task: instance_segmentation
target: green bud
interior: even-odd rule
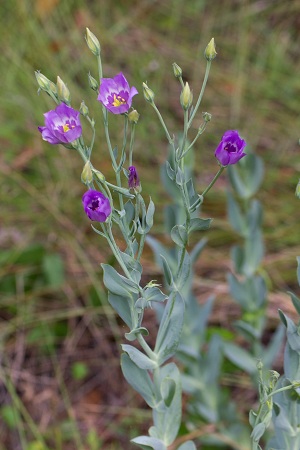
[[[99,180],[100,182],[104,182],[105,181],[105,177],[102,172],[98,171],[100,170],[95,170],[95,168],[93,171],[96,176]]]
[[[101,51],[100,43],[99,42],[95,35],[87,28],[86,29],[86,34],[85,39],[88,46],[91,51],[95,56],[99,56]]]
[[[88,77],[89,85],[93,90],[98,92],[99,88],[99,84],[96,80],[96,79],[92,77],[90,73],[89,72]]]
[[[137,124],[137,123],[139,119],[140,115],[136,110],[132,110],[128,115],[128,118],[130,122]]]
[[[183,109],[186,110],[191,106],[193,98],[193,96],[188,83],[187,81],[181,93],[180,98],[180,102]]]
[[[182,70],[178,64],[176,63],[174,63],[172,64],[173,68],[173,72],[175,77],[177,78],[181,78],[182,76]]]
[[[70,104],[71,96],[70,97],[70,92],[66,85],[58,75],[57,77],[57,85],[56,83],[57,89],[57,93],[59,100],[60,100],[68,105]]]
[[[298,199],[300,199],[300,178],[296,187],[295,194]]]
[[[204,53],[205,57],[208,61],[212,61],[216,57],[217,53],[215,47],[214,38],[212,38],[208,44],[206,48]]]
[[[46,92],[50,90],[50,85],[51,81],[48,78],[38,71],[35,71],[35,73],[36,79],[40,89],[46,91]]]
[[[202,115],[205,122],[207,122],[211,121],[212,116],[211,114],[207,112],[203,112]]]
[[[84,184],[88,184],[92,182],[93,180],[93,173],[92,173],[90,161],[88,160],[85,164],[83,169],[82,172],[81,176],[81,180]]]
[[[50,83],[50,90],[56,97],[57,95],[57,88],[55,84],[55,82],[54,84],[51,80]]]
[[[86,106],[84,101],[82,101],[80,107],[80,112],[84,117],[88,116],[89,112],[89,110],[87,106]]]
[[[154,98],[155,96],[153,91],[148,87],[146,83],[143,83],[143,92],[145,100],[149,102],[149,103],[153,103],[154,102]]]

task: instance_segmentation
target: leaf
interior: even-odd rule
[[[169,266],[168,262],[163,255],[159,255],[161,256],[163,268],[165,280],[169,287],[173,286],[174,282],[172,272]]]
[[[153,225],[153,218],[155,210],[155,206],[151,198],[150,199],[150,200],[147,211],[146,216],[146,222],[147,226],[146,231],[147,232],[150,230]]]
[[[126,352],[132,361],[140,368],[146,370],[152,370],[158,367],[157,363],[144,354],[136,348],[130,345],[126,344],[122,344],[121,346],[124,352]]]
[[[143,295],[145,299],[149,302],[153,301],[156,302],[163,302],[169,297],[163,293],[157,286],[153,286],[151,287],[147,287],[144,291]]]
[[[257,367],[255,358],[251,354],[245,350],[232,343],[227,342],[223,344],[223,349],[224,353],[229,360],[238,367],[246,371],[247,373],[252,374],[256,373]]]
[[[251,438],[256,442],[258,443],[260,439],[263,435],[266,429],[266,427],[264,423],[258,423],[254,428],[251,434]]]
[[[111,266],[107,264],[101,264],[104,274],[103,278],[106,288],[111,292],[118,295],[125,297],[131,297],[132,292],[136,294],[139,292],[137,284],[120,274]]]
[[[141,448],[145,450],[150,450],[148,449],[157,450],[167,450],[167,448],[163,442],[159,439],[147,436],[140,436],[138,437],[133,439],[130,441],[141,446]]]
[[[176,180],[175,179],[175,172],[171,166],[169,162],[170,161],[166,161],[166,170],[167,174],[172,181]]]
[[[159,366],[161,365],[175,353],[178,345],[183,324],[184,318],[184,302],[179,292],[172,292],[167,302],[158,331],[154,353],[157,353]]]
[[[193,218],[190,223],[189,232],[194,231],[203,231],[209,229],[212,221],[214,219],[209,218],[205,219],[197,218]]]
[[[153,383],[147,371],[139,368],[130,358],[126,353],[121,355],[121,366],[123,374],[128,383],[143,397],[146,402],[151,408],[155,408],[157,404]]]
[[[137,327],[139,328],[135,328],[128,333],[125,333],[125,338],[130,341],[134,341],[136,338],[137,334],[141,334],[146,336],[150,334],[149,333],[148,330],[144,327]]]
[[[247,223],[238,204],[234,199],[232,194],[229,191],[227,194],[227,207],[229,220],[232,227],[236,232],[243,236],[246,236],[247,228]]]
[[[171,233],[171,238],[175,244],[179,246],[180,247],[185,247],[187,243],[188,239],[188,236],[186,228],[182,225],[176,225],[172,228]]]
[[[108,294],[108,301],[113,308],[118,314],[130,329],[133,326],[131,314],[131,311],[129,303],[130,300],[126,297],[114,294],[110,292]]]
[[[186,284],[189,277],[191,273],[191,263],[190,258],[188,252],[184,249],[180,250],[185,253],[184,254],[184,258],[182,263],[181,268],[175,281],[176,286],[178,290],[182,290],[183,288]],[[180,251],[178,257],[179,259],[180,257]],[[180,261],[178,261],[178,266],[180,263]]]
[[[262,182],[264,173],[264,168],[263,164],[262,159],[257,156],[253,154],[247,154],[247,157],[243,158],[238,165],[234,166],[228,166],[228,176],[231,184],[233,188],[241,198],[249,198],[255,194],[259,188]]]
[[[160,385],[160,389],[163,399],[159,408],[153,411],[153,418],[156,431],[156,437],[159,437],[168,446],[173,443],[177,436],[181,421],[181,413],[182,409],[181,398],[181,380],[180,373],[177,367],[174,363],[170,363],[161,368],[158,382]]]
[[[168,408],[170,406],[174,397],[176,389],[176,385],[175,381],[171,378],[170,377],[166,377],[163,381],[161,385],[161,394],[165,404]]]
[[[177,450],[196,450],[196,448],[195,444],[191,441],[187,441],[183,444],[179,446]]]
[[[193,248],[191,252],[190,251],[190,256],[191,264],[193,265],[197,260],[205,246],[207,242],[207,240],[208,239],[204,238],[197,242],[197,243]]]

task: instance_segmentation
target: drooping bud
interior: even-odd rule
[[[46,91],[46,92],[50,90],[50,85],[51,81],[39,71],[35,71],[35,73],[36,79],[40,89]]]
[[[173,72],[175,77],[177,78],[181,78],[182,76],[182,70],[178,64],[174,62],[172,65],[173,67]]]
[[[70,105],[71,97],[70,92],[66,85],[58,75],[57,78],[57,85],[56,83],[57,89],[57,93],[59,100],[60,100],[68,105]]]
[[[87,185],[93,181],[93,173],[92,173],[90,161],[88,160],[85,164],[83,170],[82,169],[81,180],[82,182]]]
[[[137,124],[137,123],[139,119],[140,115],[136,110],[132,110],[128,115],[128,118],[131,123],[133,123]]]
[[[208,44],[206,48],[204,53],[205,57],[208,61],[212,61],[216,57],[217,53],[215,47],[214,38],[212,38]]]
[[[140,182],[138,174],[136,169],[135,166],[130,166],[128,169],[129,173],[128,178],[128,184],[129,188],[137,188],[140,186]]]
[[[101,49],[99,41],[95,35],[87,28],[86,29],[86,34],[85,39],[89,48],[91,51],[95,56],[99,56],[101,51]]]
[[[89,110],[84,101],[82,101],[80,107],[80,112],[84,117],[88,116],[89,112]]]
[[[99,84],[96,80],[96,79],[92,77],[90,73],[88,75],[88,79],[89,85],[93,90],[98,92],[99,88]]]
[[[202,115],[205,122],[207,122],[211,121],[212,116],[211,114],[207,112],[203,112]]]
[[[154,99],[155,96],[153,91],[148,87],[146,83],[143,83],[143,92],[145,100],[149,102],[149,103],[153,103]]]
[[[186,110],[191,106],[193,98],[193,96],[188,83],[187,81],[181,93],[180,98],[180,102],[183,109]]]

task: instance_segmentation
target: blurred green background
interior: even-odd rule
[[[211,37],[215,38],[218,55],[213,65],[201,109],[212,114],[212,121],[195,149],[195,172],[200,192],[217,168],[213,152],[226,129],[238,129],[254,151],[264,159],[266,169],[264,183],[259,197],[265,208],[264,228],[267,252],[264,267],[271,291],[270,316],[274,319],[277,307],[290,300],[283,292],[295,287],[295,257],[300,254],[299,201],[293,196],[300,172],[299,140],[300,54],[300,4],[298,0],[225,1],[191,0],[89,0],[2,0],[0,7],[1,34],[0,157],[1,207],[0,232],[0,363],[0,450],[41,448],[43,439],[52,436],[54,449],[92,448],[129,448],[128,435],[134,436],[148,424],[149,415],[142,402],[123,383],[119,368],[119,343],[124,331],[106,304],[99,263],[111,257],[108,248],[92,231],[82,210],[81,199],[85,187],[80,182],[82,163],[77,153],[42,142],[37,126],[43,124],[43,113],[55,106],[43,92],[38,96],[34,71],[39,70],[55,82],[57,74],[66,82],[72,94],[72,105],[76,110],[84,99],[99,126],[94,154],[94,165],[107,175],[111,172],[108,155],[103,139],[100,110],[95,94],[88,86],[87,73],[97,76],[96,61],[84,42],[85,27],[89,28],[101,41],[105,77],[122,71],[141,93],[143,80],[155,91],[157,104],[170,129],[176,132],[182,125],[178,83],[171,72],[174,60],[182,67],[184,80],[188,81],[196,96],[201,87],[205,68],[204,50]],[[163,207],[168,199],[157,179],[160,164],[167,154],[167,144],[152,109],[139,94],[134,100],[134,105],[141,115],[136,134],[135,161],[142,179],[144,192],[151,195],[157,206],[155,233],[163,237]],[[229,267],[229,248],[236,239],[226,220],[226,175],[209,195],[203,213],[215,218],[208,245],[197,274],[205,287],[205,277],[225,285],[225,274]],[[153,278],[158,275],[150,251],[146,248],[145,271]],[[117,126],[113,138],[121,139]]]

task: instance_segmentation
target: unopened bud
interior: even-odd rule
[[[136,110],[132,110],[128,115],[128,118],[130,122],[137,124],[137,123],[139,119],[140,115]]]
[[[95,56],[99,56],[100,54],[101,49],[100,44],[96,36],[87,28],[86,29],[86,34],[85,39],[89,48],[91,51]]]
[[[93,180],[93,174],[91,168],[90,161],[88,160],[85,164],[83,169],[82,172],[81,176],[81,180],[84,184],[88,184],[92,182]]]
[[[84,117],[88,116],[89,112],[89,110],[84,101],[82,101],[80,107],[80,112]]]
[[[50,85],[51,81],[48,78],[38,71],[35,71],[35,73],[36,79],[40,89],[41,89],[47,92],[48,91],[50,90]]]
[[[176,63],[174,63],[172,64],[173,68],[173,72],[175,77],[177,78],[181,78],[182,76],[182,70],[178,64]]]
[[[205,57],[208,61],[211,61],[216,57],[217,53],[215,47],[214,38],[212,38],[208,44],[206,48],[204,53]]]
[[[93,170],[93,171],[95,175],[99,180],[100,182],[104,182],[105,181],[105,177],[102,172],[101,172],[98,170]]]
[[[148,87],[146,83],[143,83],[143,92],[145,100],[149,102],[149,103],[153,103],[154,99],[154,92]]]
[[[89,85],[93,90],[98,92],[99,88],[99,84],[96,80],[96,79],[92,77],[90,73],[88,75],[88,79]]]
[[[193,98],[193,96],[188,83],[187,81],[181,93],[180,98],[180,102],[183,109],[186,110],[191,106]]]
[[[211,121],[212,116],[211,114],[207,112],[203,112],[202,115],[205,122],[207,122]]]
[[[55,84],[55,82],[54,84],[51,80],[50,83],[50,90],[56,97],[57,95],[57,88]]]
[[[59,100],[60,100],[68,105],[70,104],[71,96],[70,97],[70,92],[66,85],[58,75],[57,77],[57,85],[56,83],[57,89],[57,93]]]
[[[298,199],[300,199],[300,178],[296,187],[295,194]]]

